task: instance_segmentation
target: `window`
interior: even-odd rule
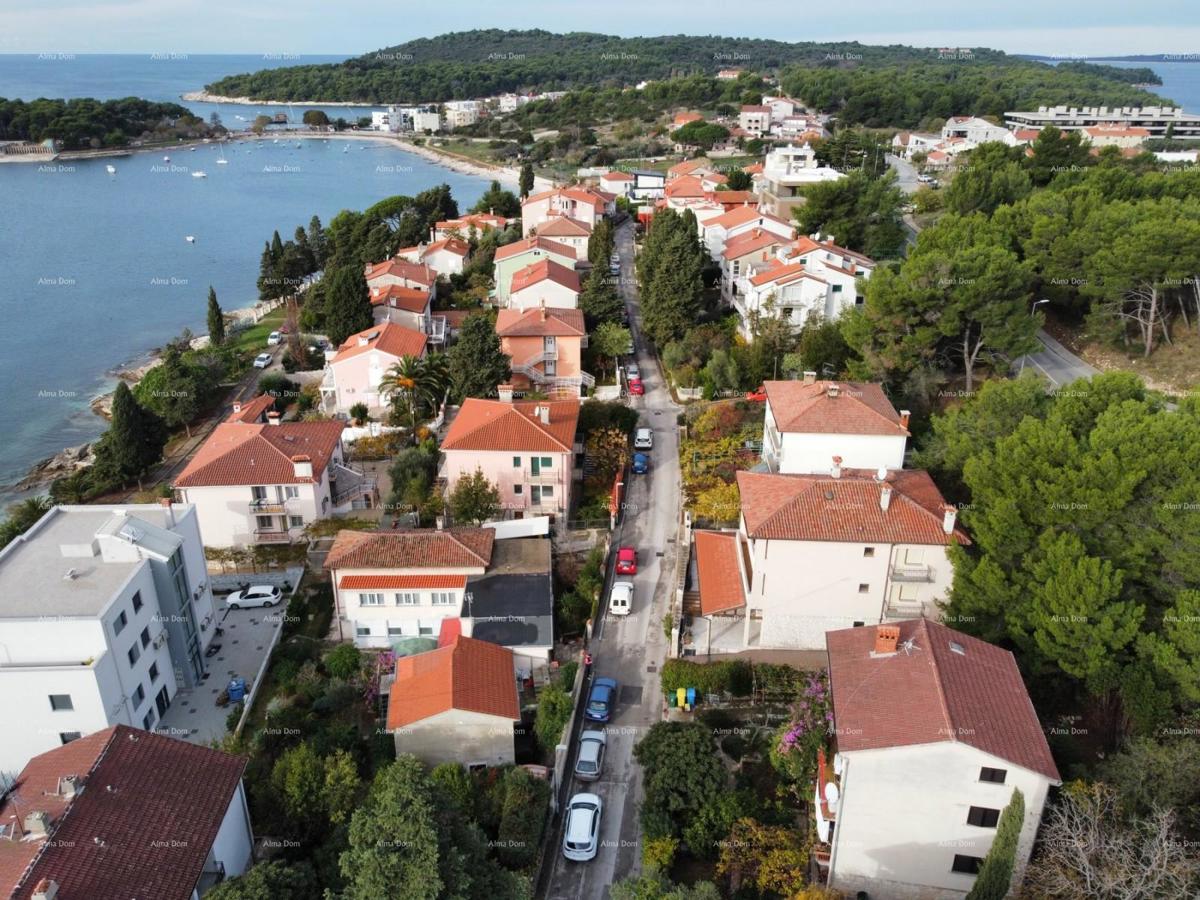
[[[387,630],[388,636],[403,636],[403,630],[401,626],[391,626],[389,625]]]
[[[133,705],[135,710],[139,708],[145,700],[146,694],[143,686],[139,684],[139,685],[133,696]]]
[[[869,593],[869,584],[863,583],[858,584],[858,593],[863,594]]]
[[[132,606],[135,614],[140,611],[143,605],[144,605],[140,595],[140,591],[136,591],[132,598]]]
[[[980,772],[979,781],[998,784],[1004,784],[1006,779],[1006,770],[986,767],[982,767]]]
[[[143,729],[149,731],[152,729],[155,723],[155,711],[152,707],[143,719]]]
[[[419,604],[419,593],[415,592],[397,592],[395,595],[395,603],[399,606],[414,606]]]
[[[1000,814],[1000,810],[990,808],[971,806],[968,813],[967,824],[974,826],[986,828],[995,828]]]
[[[910,565],[924,565],[924,550],[920,548],[907,548],[905,551],[905,564]]]
[[[284,486],[284,495],[285,499],[297,499],[299,496],[299,491],[298,486],[293,485]]]
[[[513,491],[514,495],[521,495],[523,492],[523,485],[519,484],[515,484],[513,487]]]
[[[863,558],[873,558],[875,554],[875,547],[863,547]]]
[[[119,635],[126,625],[127,623],[127,614],[122,610],[113,622],[113,627],[114,635]]]
[[[74,731],[72,732],[63,732],[59,734],[61,743],[65,745],[73,741],[80,739],[82,732]]]
[[[421,625],[418,630],[419,636],[433,636],[433,630],[432,626],[425,626]]]
[[[521,468],[521,457],[519,456],[512,457],[513,467],[516,468]]]
[[[783,307],[780,311],[780,318],[787,320],[787,319],[791,319],[793,312],[793,307]]]
[[[299,528],[304,526],[304,520],[302,515],[291,515],[288,517],[289,527],[292,528]]]
[[[371,632],[369,626],[356,626],[356,635],[360,637],[370,636]]]
[[[954,872],[973,875],[978,874],[982,862],[982,858],[974,856],[955,854],[952,865],[952,871]]]
[[[274,525],[273,518],[268,515],[256,515],[256,526],[259,531],[270,531],[274,530]]]
[[[73,710],[73,703],[70,695],[48,695],[52,711],[66,711]]]
[[[552,457],[541,457],[540,461],[542,469],[548,469],[552,468]]]
[[[132,666],[139,660],[141,651],[138,645],[136,644],[131,645],[127,653],[129,664]]]
[[[541,488],[541,494],[543,498],[552,498],[554,494],[553,486],[549,485],[543,485]]]
[[[157,680],[159,674],[157,665],[156,661],[150,665],[148,672],[151,682],[153,682]]]
[[[433,592],[431,596],[433,605],[449,605],[453,604],[454,596],[451,592]]]
[[[842,285],[834,284],[836,285],[832,285],[832,293],[836,294],[842,292]]]
[[[853,627],[862,627],[866,624],[865,623],[864,621],[854,621],[853,623]]]
[[[361,606],[380,606],[384,605],[384,595],[381,593],[361,593],[359,596]]]
[[[151,640],[149,629],[147,625],[142,631],[140,635],[141,645],[144,649],[148,646]]]

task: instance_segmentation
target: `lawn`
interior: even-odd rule
[[[258,322],[246,329],[230,333],[228,339],[229,345],[234,349],[240,352],[252,352],[256,355],[269,349],[267,345],[267,339],[271,332],[278,330],[284,323],[286,315],[286,306],[281,306],[266,315]]]

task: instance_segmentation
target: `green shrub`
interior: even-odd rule
[[[236,729],[241,717],[243,710],[243,704],[239,702],[233,705],[230,709],[226,719],[226,729],[229,733],[233,733]]]
[[[501,863],[511,869],[522,869],[531,865],[536,859],[548,810],[550,787],[546,781],[534,778],[522,768],[512,768],[504,774],[504,799],[497,836],[498,851],[497,856]]]
[[[344,680],[348,680],[359,674],[362,664],[362,658],[361,651],[351,643],[345,643],[338,646],[325,655],[324,664],[331,677]]]
[[[565,725],[570,719],[573,705],[571,695],[556,685],[550,685],[543,690],[539,698],[534,728],[539,744],[544,751],[552,752],[562,737]]]
[[[643,848],[642,861],[644,868],[655,872],[664,873],[669,872],[673,864],[679,845],[678,839],[671,837],[660,837],[643,840]]]
[[[749,663],[739,660],[710,663],[698,663],[684,659],[668,659],[664,665],[660,678],[664,693],[670,694],[681,688],[695,687],[700,696],[712,693],[729,693],[735,696],[749,696],[752,690],[752,673]]]
[[[565,691],[570,693],[573,689],[579,666],[578,662],[574,661],[570,661],[561,667],[556,680],[556,684]]]

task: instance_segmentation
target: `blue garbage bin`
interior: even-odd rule
[[[695,708],[697,693],[695,687],[688,687],[686,695],[687,704],[689,708]]]
[[[246,690],[245,678],[239,676],[232,679],[228,684],[227,691],[230,702],[240,702],[244,699]]]

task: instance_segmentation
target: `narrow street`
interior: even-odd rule
[[[551,837],[552,869],[546,898],[606,898],[610,884],[641,872],[641,851],[638,818],[641,799],[641,773],[633,759],[633,748],[648,727],[661,718],[659,672],[667,650],[661,621],[668,610],[678,548],[675,543],[680,487],[675,406],[659,372],[656,360],[647,353],[640,335],[632,223],[626,222],[616,232],[616,245],[622,261],[621,290],[627,306],[646,395],[630,398],[632,406],[641,413],[642,425],[653,430],[650,473],[630,476],[623,522],[613,536],[613,547],[636,547],[639,558],[633,612],[625,619],[607,616],[608,587],[613,583],[610,563],[599,619],[591,645],[596,677],[614,677],[620,686],[616,715],[607,725],[607,752],[601,781],[573,786],[572,792],[587,791],[599,794],[604,802],[599,853],[590,863],[574,863],[563,859],[561,826]]]

